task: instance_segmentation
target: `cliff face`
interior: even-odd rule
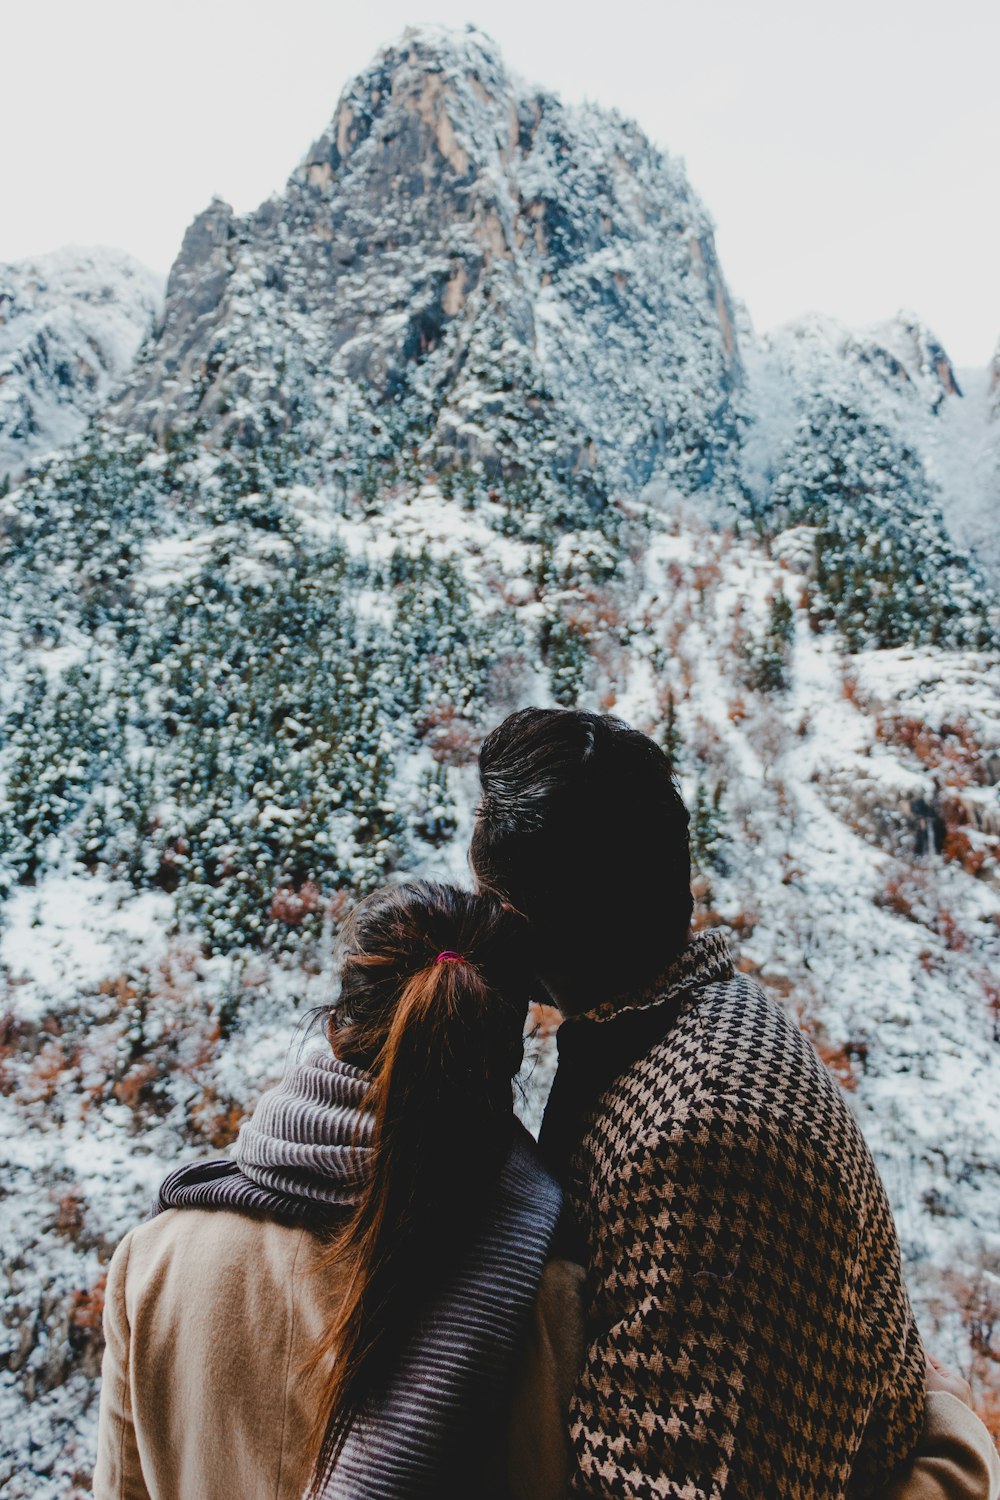
[[[500,473],[538,471],[541,444],[546,467],[561,474],[591,469],[596,485],[634,488],[655,475],[668,475],[691,491],[732,470],[733,396],[742,374],[730,300],[716,257],[710,222],[678,164],[658,151],[630,123],[597,108],[573,109],[510,78],[494,46],[482,34],[412,30],[347,88],[327,129],[291,177],[283,194],[241,219],[216,202],[192,225],[170,278],[162,333],[147,352],[122,411],[129,423],[162,434],[194,422],[214,443],[251,445],[290,428],[333,452],[380,423],[419,432],[419,446],[439,463],[478,461]]]
[[[162,280],[121,251],[67,249],[26,261],[0,266],[0,476],[20,473],[28,462],[79,438],[88,417],[102,408],[117,382],[130,367],[141,342],[151,330],[161,302]]]

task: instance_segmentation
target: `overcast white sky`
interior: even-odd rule
[[[658,144],[686,158],[691,179],[714,217],[724,271],[760,329],[816,308],[856,325],[910,306],[932,325],[959,366],[986,363],[1000,335],[1000,110],[996,97],[1000,36],[999,0],[621,0],[544,6],[537,0],[383,0],[367,7],[341,0],[36,0],[3,4],[3,78],[0,99],[0,260],[12,260],[70,242],[117,245],[166,272],[189,220],[216,193],[244,212],[278,188],[328,120],[344,82],[411,21],[476,22],[498,39],[510,67],[573,100],[589,98],[631,114]]]

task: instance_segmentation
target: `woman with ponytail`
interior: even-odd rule
[[[95,1492],[99,1500],[273,1500],[474,1496],[546,1495],[544,1467],[521,1488],[518,1454],[507,1455],[508,1415],[531,1334],[543,1275],[555,1290],[568,1268],[547,1269],[562,1198],[513,1113],[512,1081],[520,1066],[531,970],[523,920],[497,898],[424,882],[385,888],[358,904],[343,933],[340,996],[325,1019],[329,1047],[307,1058],[264,1098],[241,1131],[232,1159],[181,1167],[162,1184],[154,1218],[126,1236],[111,1265],[107,1291],[105,1360]]]

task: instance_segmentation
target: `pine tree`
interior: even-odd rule
[[[446,766],[438,765],[424,771],[421,775],[416,792],[414,810],[414,829],[417,836],[433,846],[446,844],[455,834],[458,824],[456,807],[448,785]]]
[[[675,697],[672,689],[668,689],[664,716],[661,721],[658,738],[662,748],[675,768],[679,763],[682,751],[682,738],[678,722]]]
[[[783,591],[779,590],[771,600],[766,624],[762,636],[750,640],[747,650],[745,677],[749,686],[759,691],[768,692],[784,691],[789,685],[791,666],[791,648],[794,637],[795,622],[792,607]]]
[[[725,875],[728,865],[724,850],[726,835],[722,803],[725,791],[725,783],[721,780],[717,781],[711,796],[704,781],[699,777],[696,789],[695,802],[691,817],[690,834],[692,857],[697,867],[704,872],[712,870]]]
[[[562,707],[573,707],[578,705],[583,694],[589,660],[586,645],[579,631],[565,620],[560,613],[547,623],[543,639],[543,658],[547,663],[553,699]]]

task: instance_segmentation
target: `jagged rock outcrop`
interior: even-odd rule
[[[930,329],[912,312],[901,311],[896,317],[855,334],[849,342],[855,347],[859,360],[869,362],[881,371],[885,380],[913,390],[921,396],[931,411],[937,413],[948,396],[961,397],[963,393],[948,354]]]
[[[80,435],[88,417],[100,409],[131,364],[142,341],[150,331],[161,305],[162,279],[119,250],[68,248],[29,260],[0,266],[0,479],[6,473],[16,476],[30,461],[65,445]]]
[[[761,337],[754,353],[754,372],[762,421],[788,414],[790,400],[798,390],[806,395],[820,388],[836,394],[839,400],[867,403],[883,421],[899,423],[938,414],[949,397],[961,398],[962,393],[952,362],[935,335],[912,313],[900,312],[896,317],[866,329],[852,330],[834,319],[817,314],[807,315]],[[775,414],[774,403],[777,398],[781,409]]]
[[[589,474],[599,496],[665,476],[687,492],[732,478],[735,441],[734,395],[742,377],[733,310],[715,253],[711,223],[678,163],[654,148],[632,123],[594,107],[572,108],[511,78],[490,39],[471,28],[460,34],[426,27],[408,31],[347,88],[328,127],[278,195],[242,219],[215,202],[191,226],[170,277],[162,332],[144,358],[120,411],[129,423],[164,436],[194,426],[214,444],[252,444],[295,430],[315,448],[356,450],[387,425],[443,464],[481,464],[491,473]]]

